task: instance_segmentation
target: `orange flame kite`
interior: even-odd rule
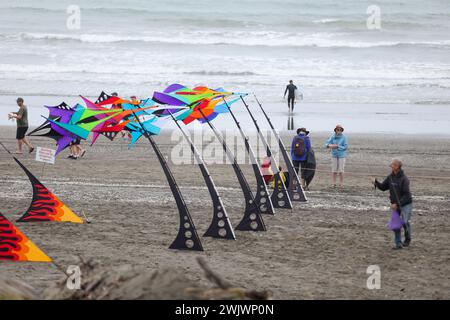
[[[52,260],[43,252],[19,230],[0,213],[0,261],[19,261],[42,262],[52,262]]]

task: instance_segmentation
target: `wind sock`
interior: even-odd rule
[[[28,261],[33,262],[52,262],[52,259],[50,258],[43,252],[17,228],[0,213],[0,261],[20,261],[24,262]]]

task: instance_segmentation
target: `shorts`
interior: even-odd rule
[[[335,173],[344,173],[345,164],[346,160],[346,158],[334,158],[333,156],[332,161],[332,172]]]
[[[24,139],[26,133],[28,129],[28,127],[17,127],[16,135],[16,139],[19,140]]]

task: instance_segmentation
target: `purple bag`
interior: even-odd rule
[[[403,227],[404,223],[404,222],[399,212],[397,211],[392,211],[391,214],[391,219],[388,224],[389,229],[393,231],[399,230]]]

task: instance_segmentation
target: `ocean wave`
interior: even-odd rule
[[[191,71],[189,72],[183,72],[183,74],[191,75],[210,76],[250,76],[257,75],[256,73],[248,71],[237,72],[219,71]]]
[[[414,101],[413,104],[420,105],[450,105],[450,100],[425,100],[421,101]]]
[[[343,22],[345,20],[334,18],[325,18],[323,19],[314,20],[311,22],[318,24],[326,24],[339,22]]]
[[[119,81],[146,81],[151,74],[156,74],[160,77],[205,78],[220,78],[233,80],[245,79],[255,82],[272,81],[289,77],[299,79],[311,86],[333,85],[351,87],[395,87],[400,89],[410,87],[445,89],[450,89],[450,65],[441,63],[413,64],[386,63],[382,65],[373,66],[366,64],[339,64],[311,61],[289,62],[292,67],[288,70],[276,59],[267,59],[263,61],[249,61],[244,65],[231,60],[217,61],[209,69],[204,66],[211,60],[207,58],[194,64],[190,63],[190,56],[189,56],[173,65],[154,63],[157,58],[151,57],[138,63],[126,63],[127,54],[118,59],[126,62],[101,64],[91,57],[80,64],[68,63],[63,61],[44,64],[10,63],[0,63],[0,79],[35,80],[68,80],[103,79]],[[74,56],[74,61],[80,60],[82,56],[78,59]],[[292,68],[296,70],[295,74],[292,74]]]
[[[346,34],[338,33],[322,33],[308,34],[268,31],[236,31],[224,33],[219,31],[192,31],[192,32],[154,33],[150,35],[96,34],[41,33],[0,34],[0,38],[11,40],[26,41],[47,41],[52,42],[75,41],[85,43],[110,43],[133,42],[190,45],[225,45],[248,46],[285,47],[310,47],[333,48],[363,48],[386,47],[413,46],[429,46],[446,47],[450,46],[450,40],[422,41],[363,41],[343,39]]]
[[[152,4],[152,2],[140,1],[134,4],[130,1],[126,3],[106,3],[102,4],[95,1],[80,4],[80,8],[86,17],[85,21],[121,18],[119,20],[125,25],[135,22],[139,25],[147,26],[147,24],[177,27],[181,26],[188,29],[194,27],[212,29],[219,27],[225,30],[236,30],[236,28],[259,27],[263,28],[268,26],[276,29],[299,28],[313,28],[323,30],[352,30],[358,32],[366,28],[365,23],[366,16],[359,11],[354,10],[331,12],[324,10],[300,11],[296,12],[280,5],[273,10],[269,10],[262,5],[257,8],[246,5],[245,1],[238,1],[234,4],[227,6],[228,14],[217,15],[215,6],[203,6],[196,3],[190,6],[178,6],[174,3],[169,3],[162,1],[158,4]],[[383,29],[413,31],[431,30],[440,31],[450,28],[448,21],[449,12],[431,12],[418,14],[410,12],[392,13],[383,13],[382,25]],[[36,15],[46,16],[50,19],[57,15],[66,14],[67,7],[65,3],[53,4],[45,4],[40,2],[23,4],[10,0],[11,4],[0,4],[0,9],[8,14],[22,16],[26,20],[28,15],[32,17]],[[314,5],[314,0],[308,6]],[[296,7],[295,1],[291,4]],[[267,1],[270,7],[271,2]]]

